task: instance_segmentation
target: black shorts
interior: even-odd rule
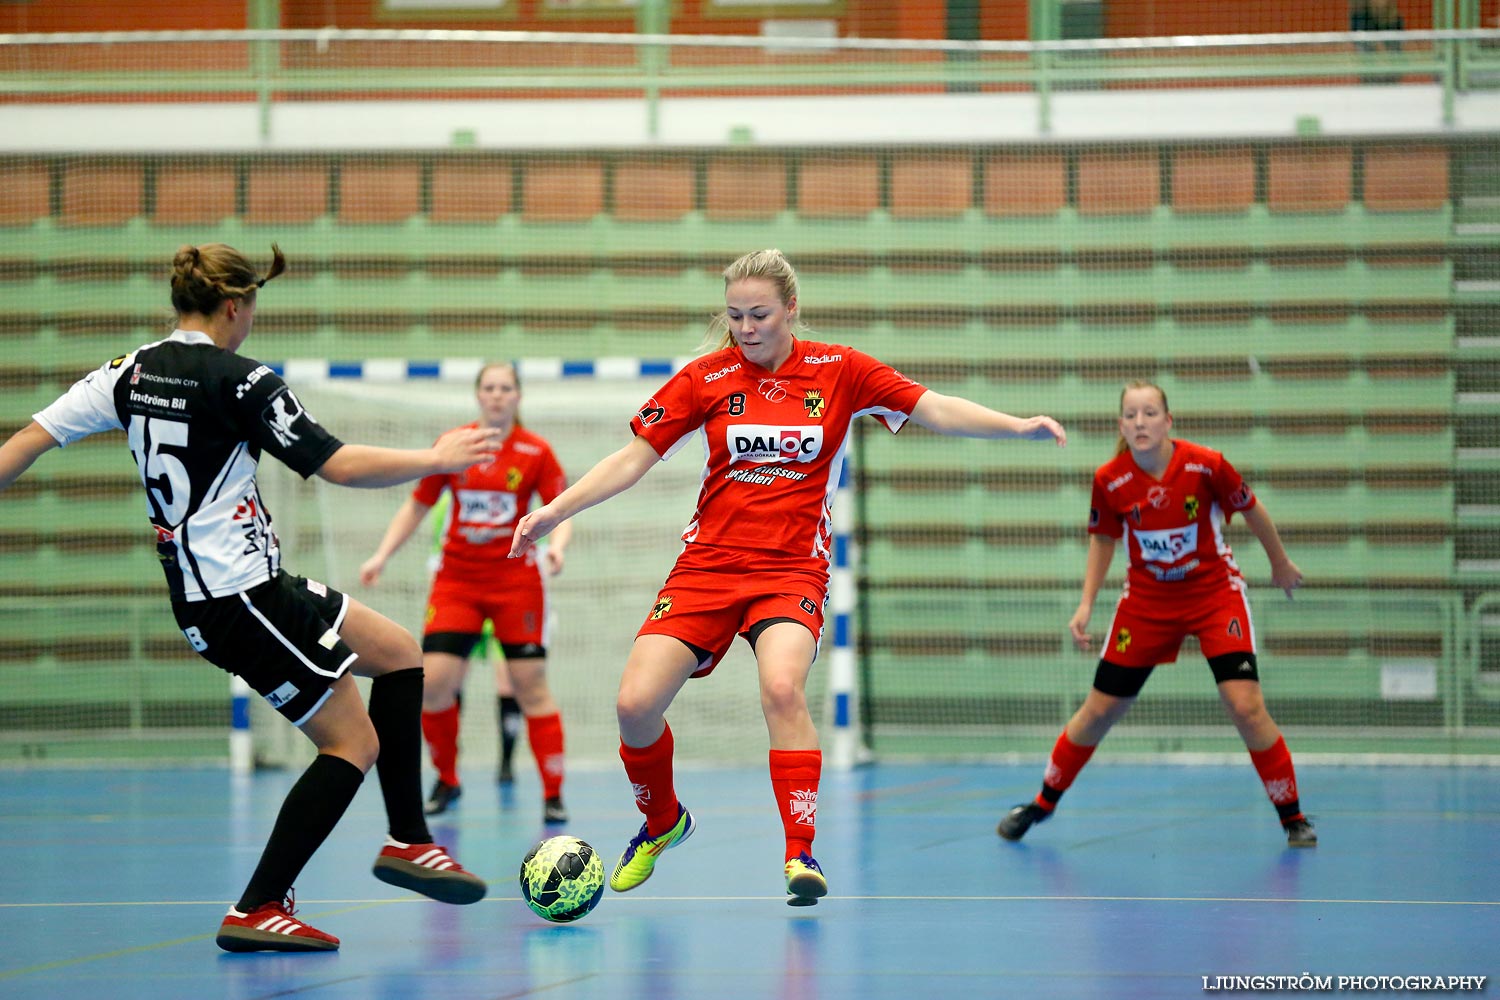
[[[307,721],[325,701],[334,682],[345,674],[357,656],[338,634],[348,607],[348,596],[321,583],[283,573],[264,583],[230,596],[191,602],[172,602],[175,619],[194,649],[203,657],[225,671],[240,676],[275,709],[298,727]]]

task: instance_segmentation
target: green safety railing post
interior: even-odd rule
[[[1029,14],[1030,41],[1057,40],[1061,34],[1061,0],[1031,0]],[[1034,55],[1033,64],[1036,71],[1035,87],[1038,104],[1038,129],[1041,134],[1051,134],[1051,106],[1052,86],[1050,68],[1055,55],[1046,51],[1036,51]]]
[[[250,43],[250,67],[255,86],[258,114],[258,132],[262,142],[269,141],[271,133],[271,105],[273,98],[273,79],[279,63],[279,43],[272,40],[257,40]],[[254,30],[275,30],[280,28],[280,0],[249,0],[247,11],[248,27]]]
[[[660,45],[644,44],[639,48],[639,63],[643,78],[648,137],[653,140],[659,137],[660,120],[661,77],[666,64],[667,53]],[[669,0],[639,0],[636,16],[636,28],[638,33],[644,35],[667,35],[670,29]]]

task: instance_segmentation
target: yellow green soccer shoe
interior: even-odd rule
[[[630,842],[617,863],[610,878],[610,888],[617,892],[629,891],[644,883],[652,874],[657,858],[662,852],[683,842],[694,832],[695,824],[692,815],[679,802],[679,814],[676,822],[667,832],[655,837],[650,837],[647,825],[643,824],[639,832]]]
[[[805,852],[801,852],[799,856],[785,862],[786,889],[789,896],[788,905],[799,906],[815,905],[818,899],[826,895],[828,891],[827,881],[817,861]]]

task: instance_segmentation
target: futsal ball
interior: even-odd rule
[[[520,866],[519,879],[522,896],[529,907],[540,916],[552,922],[571,922],[582,918],[594,908],[602,896],[605,876],[602,861],[591,845],[575,837],[563,835],[542,840],[526,855]]]

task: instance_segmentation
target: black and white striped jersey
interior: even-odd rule
[[[175,330],[171,336],[114,359],[82,378],[34,418],[61,446],[106,429],[124,429],[147,496],[148,514],[173,600],[190,601],[230,595],[269,580],[280,568],[280,551],[271,516],[260,497],[256,477],[259,456],[264,449],[305,478],[316,472],[341,444],[307,413],[289,387],[267,366],[222,349],[202,332]]]

